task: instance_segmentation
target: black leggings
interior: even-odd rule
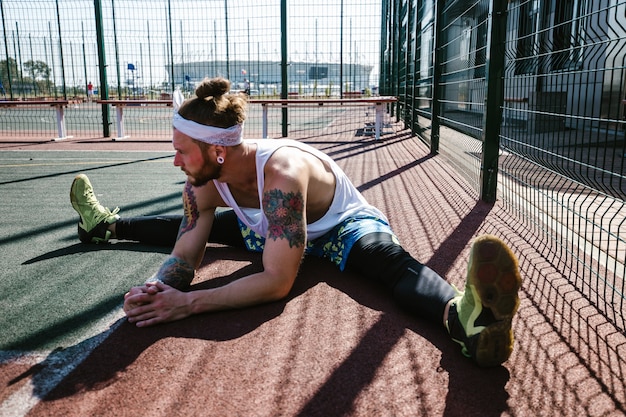
[[[353,245],[347,260],[347,269],[367,278],[378,282],[388,289],[393,298],[401,307],[410,312],[437,322],[441,323],[445,306],[456,294],[455,289],[435,272],[415,259],[398,244],[394,242],[388,233],[372,233],[362,237]],[[120,219],[116,224],[116,239],[129,240],[155,245],[174,246],[183,216],[147,216],[134,218]],[[237,218],[233,210],[217,211],[208,241],[246,249]]]
[[[176,241],[182,220],[182,216],[178,215],[165,215],[163,216],[146,216],[130,218],[120,218],[116,223],[116,239],[135,241],[147,244],[173,247]],[[237,218],[233,210],[222,210],[216,212],[208,242],[222,244],[235,247],[245,248],[244,241],[240,231]]]
[[[418,261],[392,239],[391,235],[384,233],[371,233],[362,237],[353,245],[347,260],[347,268],[367,278],[381,283],[389,290],[393,298],[400,307],[418,316],[425,317],[441,324],[446,303],[457,295],[456,290],[446,281],[434,271]]]

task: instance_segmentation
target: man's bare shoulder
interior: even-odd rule
[[[316,221],[327,211],[334,198],[336,180],[334,172],[329,164],[314,154],[297,148],[289,147],[289,149],[281,148],[281,152],[274,156],[278,157],[265,169],[266,178],[265,183],[265,190],[279,189],[283,191],[302,191],[305,196],[307,215],[308,221]]]
[[[326,171],[325,163],[314,154],[303,149],[292,146],[284,146],[275,151],[266,163],[265,170],[266,175],[273,173],[284,176],[292,175],[296,177],[303,175],[315,175],[316,170]]]

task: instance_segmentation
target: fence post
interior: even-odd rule
[[[485,69],[486,84],[485,99],[485,111],[483,117],[482,135],[483,143],[482,156],[480,172],[481,181],[480,198],[487,203],[492,203],[496,201],[500,140],[500,131],[502,119],[502,107],[504,96],[503,84],[504,80],[505,51],[507,8],[508,2],[496,0],[490,0],[490,10],[488,20],[487,47]]]
[[[379,58],[380,66],[379,78],[378,82],[379,88],[379,93],[382,95],[389,95],[388,83],[389,63],[390,60],[386,52],[389,46],[389,34],[387,20],[389,13],[389,0],[382,0],[381,25],[381,30],[382,38]]]
[[[59,5],[58,0],[56,0],[55,5],[56,3],[57,26],[59,41],[59,49],[61,72],[62,88],[63,98],[67,100],[67,94],[65,74],[64,56],[63,51],[63,46],[61,28],[60,16]],[[51,40],[52,43],[52,37]]]
[[[288,80],[287,39],[288,28],[287,25],[287,0],[281,0],[281,99],[288,99]],[[288,109],[286,105],[281,108],[282,116],[282,137],[288,137]]]
[[[94,0],[96,30],[100,84],[99,93],[101,98],[105,100],[109,98],[108,87],[108,83],[106,70],[107,66],[106,62],[103,30],[102,9],[101,0]],[[103,134],[104,137],[110,137],[110,113],[108,104],[101,104],[102,112]]]
[[[401,7],[401,1],[394,1],[393,3],[391,23],[392,21],[391,31],[393,38],[392,57],[391,64],[390,79],[392,87],[392,95],[398,97],[400,90],[399,63],[398,65],[401,46],[400,43],[400,33],[399,11]],[[396,116],[396,121],[399,121],[399,116],[400,104],[398,103],[392,107],[391,116]]]
[[[3,33],[4,37],[4,41],[6,60],[6,66],[8,85],[7,87],[10,95],[10,98],[13,99],[13,92],[11,76],[11,69],[8,44],[7,45],[8,38],[6,32],[5,22],[4,9],[3,5],[2,0],[0,0],[0,12],[2,20]],[[0,83],[2,82],[0,79]]]
[[[229,19],[228,14],[228,1],[224,0],[224,13],[225,35],[225,40],[226,62],[226,78],[231,81],[230,64],[230,59],[229,36],[229,28],[228,23]]]
[[[409,41],[409,46],[407,49],[407,63],[411,62],[415,63],[419,60],[416,56],[417,48],[417,12],[418,8],[412,3],[410,3],[408,13],[410,25],[408,25]],[[416,96],[416,86],[418,78],[418,73],[414,66],[414,70],[411,74],[407,69],[407,76],[410,77],[410,86],[407,77],[407,87],[410,91],[409,108],[410,106],[410,116],[404,118],[409,122],[411,133],[416,136],[416,128],[417,112],[415,107],[417,103]]]
[[[173,36],[172,23],[171,2],[172,1],[168,0],[167,5],[167,13],[168,17],[167,19],[168,27],[167,27],[169,35],[169,60],[170,82],[170,93],[173,93],[175,90],[175,76],[174,69],[173,40],[172,42]]]
[[[435,7],[433,27],[433,64],[432,87],[431,116],[431,129],[430,154],[434,155],[439,153],[440,132],[440,124],[439,116],[441,111],[440,104],[440,97],[442,90],[440,83],[442,75],[442,64],[443,59],[442,54],[443,42],[441,34],[443,30],[443,11],[445,0],[435,0]]]

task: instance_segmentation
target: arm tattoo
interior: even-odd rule
[[[194,277],[194,269],[192,266],[182,259],[174,256],[169,256],[164,262],[156,273],[147,281],[159,281],[178,289],[186,288],[190,284]]]
[[[185,233],[195,228],[197,220],[199,216],[199,212],[197,206],[195,195],[193,192],[191,184],[187,182],[184,189],[183,194],[184,215],[180,226],[178,234],[177,239],[181,237]]]
[[[304,245],[305,239],[305,231],[303,221],[304,200],[301,192],[289,192],[285,193],[278,189],[274,189],[265,192],[263,196],[263,207],[269,223],[268,232],[268,237],[274,240],[281,239],[287,239],[290,247],[299,247]]]

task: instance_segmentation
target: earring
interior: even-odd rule
[[[223,164],[225,161],[223,157],[222,156],[218,156],[217,159],[218,164]]]

